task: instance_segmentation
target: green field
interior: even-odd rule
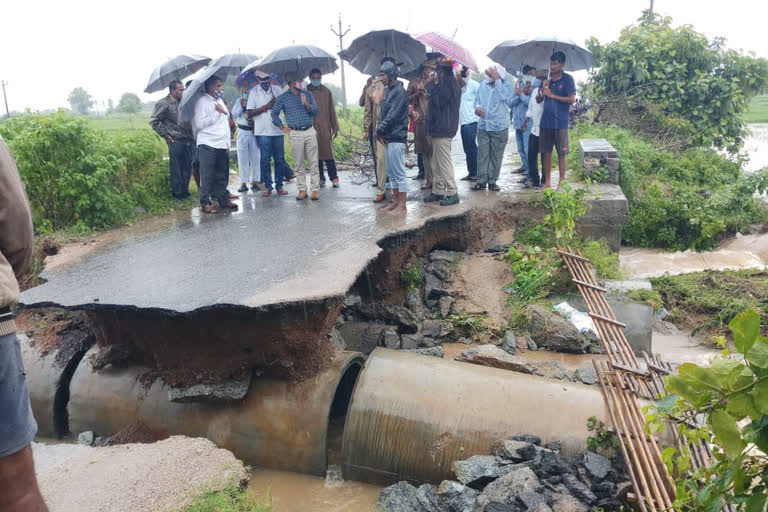
[[[749,123],[768,123],[768,95],[761,95],[752,99],[748,111],[745,115],[745,121]]]
[[[124,114],[112,114],[108,116],[100,116],[90,115],[88,117],[94,127],[98,128],[111,133],[118,132],[124,133],[147,129],[152,129],[149,125],[150,112],[142,112],[130,117]]]

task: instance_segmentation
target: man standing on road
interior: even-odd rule
[[[241,181],[241,185],[237,192],[248,192],[248,183],[250,180],[251,190],[256,191],[264,187],[261,181],[260,153],[252,122],[249,122],[246,116],[246,110],[248,93],[243,92],[243,97],[236,99],[232,109],[232,115],[234,116],[237,127],[237,134],[236,143],[238,164]]]
[[[324,187],[326,182],[324,174],[324,163],[327,168],[329,177],[334,188],[339,188],[339,181],[333,151],[333,140],[338,136],[339,128],[336,110],[331,91],[322,84],[322,73],[318,68],[310,71],[310,84],[307,88],[312,95],[317,106],[318,112],[314,122],[314,128],[317,133],[318,155],[319,160],[318,164],[320,181],[320,186]]]
[[[528,157],[527,158],[530,132],[531,125],[525,124],[526,114],[528,109],[534,77],[531,73],[535,74],[535,69],[527,65],[523,69],[523,76],[517,81],[514,91],[515,95],[511,103],[513,119],[513,123],[515,130],[518,153],[521,160],[521,165],[516,172],[525,173],[525,178],[523,182],[529,181],[531,179],[529,170]]]
[[[452,71],[453,60],[442,59],[437,62],[437,73],[425,84],[429,97],[427,128],[427,134],[432,152],[431,164],[432,170],[432,187],[431,192],[423,201],[430,202],[439,201],[440,206],[447,206],[457,204],[459,199],[451,156],[451,143],[458,130],[461,93],[460,87]]]
[[[386,91],[386,87],[380,77],[375,77],[367,87],[365,91],[364,128],[363,137],[371,143],[374,156],[374,168],[376,176],[376,180],[377,194],[373,202],[380,203],[384,201],[386,196],[387,166],[386,161],[386,147],[376,136],[376,131],[380,117],[380,111],[382,102]]]
[[[414,150],[417,154],[418,173],[413,179],[425,179],[425,183],[421,187],[424,191],[432,188],[432,172],[431,165],[432,149],[429,145],[426,126],[428,115],[429,98],[425,86],[429,77],[433,74],[435,68],[434,61],[428,61],[422,65],[421,75],[409,81],[407,92],[409,96],[409,103],[413,105],[414,119]]]
[[[181,123],[179,117],[180,104],[185,88],[180,81],[175,80],[169,83],[169,95],[158,101],[154,107],[150,122],[151,127],[166,141],[169,149],[169,173],[172,196],[178,200],[183,200],[189,197],[189,183],[191,175],[193,153],[194,149],[194,140],[191,129],[187,123]]]
[[[495,192],[501,190],[496,182],[499,175],[504,151],[509,136],[510,114],[510,106],[513,94],[512,87],[506,79],[507,74],[503,66],[496,64],[486,70],[486,80],[480,85],[475,103],[476,113],[479,117],[477,138],[478,142],[478,179],[471,189],[477,191],[487,188]]]
[[[469,77],[469,70],[463,66],[460,72],[459,82],[462,92],[461,96],[460,117],[460,130],[463,148],[466,159],[468,174],[460,180],[464,181],[477,181],[477,152],[478,150],[476,140],[477,136],[478,118],[475,112],[475,100],[478,92],[479,84]]]
[[[311,191],[311,200],[319,200],[318,146],[316,132],[314,126],[314,120],[318,112],[313,95],[301,90],[303,78],[295,75],[288,77],[290,89],[278,97],[270,112],[273,124],[282,130],[289,138],[293,155],[298,191],[297,200],[303,200],[307,198],[307,182],[309,179]],[[285,115],[286,126],[281,122],[280,115],[283,111]]]
[[[545,102],[540,127],[540,152],[542,152],[544,188],[551,188],[551,172],[553,147],[557,151],[559,162],[559,181],[557,189],[561,190],[566,177],[567,163],[567,157],[569,150],[568,134],[570,105],[574,104],[576,97],[575,81],[571,75],[563,72],[567,56],[561,51],[556,51],[551,55],[550,72],[550,78],[545,80],[536,98],[537,103]]]
[[[381,65],[379,78],[386,91],[384,98],[381,104],[380,119],[376,128],[377,142],[385,146],[386,156],[386,167],[392,188],[392,203],[381,209],[393,214],[405,214],[408,185],[405,170],[405,151],[408,129],[408,94],[399,79],[399,67],[393,62],[387,61]]]
[[[258,143],[260,154],[260,169],[261,181],[264,185],[263,197],[268,197],[272,195],[273,185],[271,160],[274,160],[274,181],[278,195],[288,195],[283,186],[287,166],[284,155],[284,136],[282,131],[272,123],[271,110],[275,103],[277,97],[282,93],[271,77],[263,72],[255,71],[259,84],[250,91],[246,108],[248,117],[253,123],[253,131]]]
[[[197,130],[197,142],[201,172],[201,178],[202,190],[200,196],[201,210],[205,213],[217,213],[211,202],[215,198],[221,208],[237,210],[239,206],[231,201],[227,187],[229,174],[229,152],[231,140],[231,135],[229,123],[229,111],[222,99],[223,91],[223,81],[214,74],[204,82],[205,93],[196,102],[194,112],[194,123]]]
[[[37,432],[37,425],[33,416],[21,356],[20,345],[16,335],[16,327],[10,307],[18,302],[20,295],[18,283],[26,271],[31,258],[34,241],[31,214],[25,191],[13,158],[7,145],[0,135],[0,510],[11,512],[44,512],[48,510],[41,495],[36,479],[32,452],[30,444]]]

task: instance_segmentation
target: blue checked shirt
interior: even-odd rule
[[[314,118],[317,114],[318,110],[315,101],[311,92],[307,91],[301,91],[300,94],[295,95],[289,90],[278,97],[271,111],[272,122],[278,127],[282,127],[282,122],[280,118],[280,112],[284,110],[286,122],[289,128],[301,128],[314,125]],[[301,94],[305,94],[310,105],[310,110],[307,110],[301,102]]]

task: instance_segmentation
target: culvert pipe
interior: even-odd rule
[[[332,409],[345,409],[353,383],[364,361],[364,355],[353,352],[339,352],[328,370],[311,379],[298,383],[268,379],[254,378],[246,398],[237,403],[175,403],[168,400],[168,387],[158,379],[148,389],[139,381],[146,368],[109,368],[96,372],[92,368],[89,355],[95,352],[95,347],[84,359],[75,372],[70,385],[69,418],[70,430],[75,433],[91,430],[102,436],[112,435],[129,425],[141,422],[156,434],[161,436],[178,434],[196,437],[206,437],[221,447],[229,450],[246,463],[271,468],[323,476],[327,466],[327,442],[329,419]]]
[[[450,468],[452,461],[465,459],[474,454],[488,454],[493,442],[516,435],[531,434],[541,437],[543,442],[577,439],[584,441],[589,434],[586,428],[588,417],[595,416],[607,423],[608,414],[600,389],[596,386],[589,386],[404,352],[377,348],[369,356],[358,378],[347,415],[342,448],[343,473],[347,479],[387,484],[404,479],[417,483],[436,483],[453,477]]]

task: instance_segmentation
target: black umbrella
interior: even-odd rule
[[[185,55],[176,56],[158,67],[152,72],[147,86],[144,91],[146,93],[151,93],[163,90],[168,87],[169,83],[173,80],[182,80],[203,68],[212,60],[208,57],[196,55]]]
[[[402,71],[406,73],[415,70],[427,59],[426,48],[424,44],[413,38],[410,34],[392,29],[371,31],[355,39],[347,49],[339,52],[339,56],[360,72],[369,75],[374,75],[378,74],[382,58],[391,57],[400,65]]]
[[[258,56],[251,54],[246,54],[238,53],[236,54],[229,54],[223,55],[210,62],[209,66],[219,68],[222,75],[240,74],[248,65],[259,58]]]
[[[191,121],[194,116],[194,109],[198,99],[205,93],[204,86],[205,81],[214,75],[216,75],[223,80],[226,75],[221,67],[210,66],[205,69],[196,77],[192,80],[184,92],[180,105],[180,116],[182,121]]]
[[[336,58],[332,55],[317,47],[309,45],[297,45],[278,49],[260,60],[249,64],[245,70],[256,69],[266,72],[280,75],[287,74],[302,78],[308,75],[310,71],[315,68],[319,69],[322,74],[332,73],[337,69]]]

